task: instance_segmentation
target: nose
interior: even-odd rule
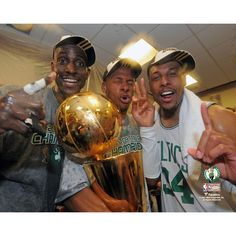
[[[164,74],[161,78],[161,84],[165,86],[168,84],[168,77],[165,75]]]
[[[76,73],[77,70],[75,64],[72,62],[71,62],[67,64],[66,71],[70,73]]]
[[[127,82],[123,82],[122,81],[121,88],[123,91],[128,91],[129,90],[129,86]]]

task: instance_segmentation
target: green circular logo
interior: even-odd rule
[[[219,167],[213,166],[215,167],[210,167],[210,168],[205,170],[204,172],[204,176],[206,180],[210,183],[212,183],[218,181],[220,177],[220,172],[218,168]]]

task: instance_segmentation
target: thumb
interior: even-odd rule
[[[203,156],[201,152],[197,149],[193,148],[188,148],[187,152],[189,152],[187,153],[193,157],[193,158],[197,160],[201,160]]]

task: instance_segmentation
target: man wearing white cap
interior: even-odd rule
[[[53,49],[53,58],[51,64],[51,68],[55,82],[51,87],[42,88],[46,85],[44,80],[37,81],[36,86],[25,86],[23,90],[13,91],[0,98],[0,186],[0,211],[21,212],[38,211],[54,211],[55,207],[54,203],[58,188],[61,174],[64,156],[64,152],[58,144],[54,129],[55,114],[58,107],[63,100],[72,95],[79,92],[84,86],[90,72],[89,67],[93,65],[95,61],[95,52],[93,47],[87,39],[79,36],[68,36],[63,36]],[[84,203],[84,207],[92,210],[96,209],[105,211],[108,210],[103,202],[92,192],[88,186],[88,181],[85,173],[81,165],[78,174],[81,183],[77,187],[81,191],[80,202]],[[35,127],[33,123],[27,125],[25,120],[33,120],[29,116],[33,114],[37,124]],[[40,124],[39,120],[44,120],[47,125],[44,130]],[[88,198],[92,204],[86,204]]]
[[[154,61],[148,66],[148,74],[150,90],[154,99],[159,105],[158,111],[155,111],[153,105],[147,100],[147,93],[143,79],[140,85],[136,84],[136,90],[137,94],[133,99],[132,113],[136,121],[141,127],[141,135],[143,144],[144,160],[144,171],[145,175],[149,180],[149,184],[155,185],[158,178],[161,176],[162,188],[162,210],[170,212],[195,211],[205,211],[209,212],[222,211],[236,211],[236,146],[235,142],[236,138],[236,114],[217,105],[210,103],[204,103],[193,93],[184,87],[185,83],[185,75],[195,68],[195,62],[192,56],[189,52],[172,48],[168,48],[158,52],[155,57]],[[210,178],[210,173],[214,173],[214,178]]]

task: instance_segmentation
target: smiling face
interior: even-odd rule
[[[77,46],[73,45],[68,45],[57,48],[55,51],[53,60],[51,64],[52,71],[55,71],[57,74],[56,80],[57,88],[56,92],[64,99],[74,94],[79,92],[84,86],[89,74],[89,70],[86,64],[87,59],[86,55],[82,49]]]
[[[114,71],[107,79],[106,77],[106,81],[103,81],[102,88],[103,91],[110,100],[117,106],[121,113],[126,113],[130,105],[133,93],[133,88],[135,80],[131,72],[131,69],[126,67],[122,67]]]
[[[181,67],[180,64],[175,61],[171,61],[161,65],[154,65],[150,68],[149,73],[149,81],[150,89],[156,102],[160,105],[160,109],[164,116],[171,117],[175,115],[179,112],[179,106],[182,100],[184,88],[184,80],[185,76]]]

